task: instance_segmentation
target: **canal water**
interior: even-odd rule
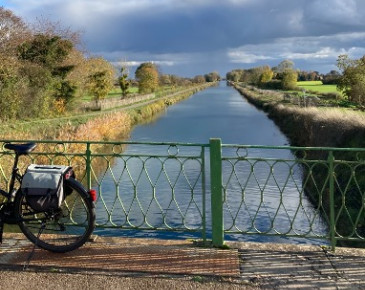
[[[277,126],[262,112],[249,103],[234,89],[222,82],[216,87],[212,87],[197,93],[188,99],[169,107],[164,113],[152,122],[135,127],[129,141],[146,142],[158,142],[209,143],[209,138],[220,138],[224,144],[237,144],[278,146],[289,145],[288,139],[281,132]],[[275,222],[276,228],[286,232],[286,228],[295,228],[299,230],[308,231],[310,227],[316,227],[316,234],[323,235],[327,230],[326,225],[318,215],[314,220],[310,217],[316,214],[309,201],[303,196],[298,197],[298,186],[300,190],[301,171],[293,172],[293,181],[287,182],[286,203],[278,204],[278,187],[274,184],[281,178],[279,171],[266,186],[269,192],[263,205],[258,205],[260,193],[260,182],[267,182],[268,168],[263,168],[262,173],[256,172],[254,178],[246,186],[244,203],[242,203],[242,184],[238,183],[227,185],[227,190],[237,194],[237,200],[230,200],[226,221],[225,227],[230,227],[230,223],[244,224],[246,219],[249,224],[239,229],[245,231],[254,224],[255,228],[263,232]],[[165,238],[198,238],[201,233],[175,232],[138,231],[133,230],[115,231],[108,229],[98,229],[97,233],[105,235],[118,235]],[[282,242],[299,243],[317,243],[317,240],[290,238],[278,235],[274,237],[269,237],[262,235],[227,234],[225,240]],[[262,150],[256,149],[249,153],[257,157],[264,157],[287,158],[295,158],[289,150]],[[127,211],[139,210],[145,204],[151,208],[151,195],[146,193],[146,201],[139,195],[138,204],[133,200]],[[181,218],[181,208],[172,208],[171,203],[163,206],[163,200],[156,211],[164,207],[170,207],[168,214],[172,220]],[[144,154],[145,147],[128,146],[124,154]],[[112,168],[112,172],[124,172],[126,160],[117,160]],[[162,168],[169,167],[165,164],[158,164],[155,175],[149,171],[149,175],[146,179],[160,178]],[[133,170],[139,172],[144,165],[136,165],[129,161],[128,178],[133,175]],[[104,177],[105,182],[110,184],[104,186],[104,193],[110,187],[111,195],[115,190],[112,178]],[[254,223],[244,211],[254,207],[258,208]],[[186,214],[194,220],[194,214],[189,214],[189,207],[192,203],[190,198],[186,198]],[[159,191],[156,185],[155,197],[160,194],[160,200],[172,198],[163,196],[164,188]],[[179,189],[179,182],[175,182],[174,192],[190,190],[182,185]],[[133,186],[127,186],[121,191],[126,192],[133,192]],[[297,216],[294,223],[287,217],[291,214]],[[189,166],[184,163],[184,168],[194,171],[194,165]],[[210,220],[210,205],[207,205],[208,212],[207,219]],[[120,178],[118,186],[123,187],[122,180],[124,175]],[[164,183],[164,187],[168,187],[175,181]],[[275,216],[275,220],[270,219],[270,210]],[[161,217],[156,216],[156,225],[161,221]],[[144,183],[150,188],[151,180]],[[196,216],[198,224],[202,216]],[[119,207],[125,212],[127,207]],[[146,216],[141,216],[142,224]],[[224,177],[225,181],[233,177]],[[194,221],[188,225],[194,227]],[[318,243],[325,244],[322,239]],[[153,154],[158,154],[158,148]],[[176,170],[182,170],[180,165]],[[166,189],[166,195],[171,194]],[[168,170],[175,170],[173,166]],[[126,217],[131,221],[133,217]],[[281,169],[279,165],[275,170]],[[196,203],[202,202],[194,199]],[[134,199],[131,194],[130,200]]]

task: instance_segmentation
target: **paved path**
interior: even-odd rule
[[[337,248],[335,254],[319,246],[304,246],[292,245],[230,242],[228,250],[200,247],[191,241],[122,238],[104,238],[98,237],[81,248],[69,253],[55,254],[37,249],[29,264],[27,270],[23,272],[23,267],[33,246],[19,234],[7,234],[0,249],[0,289],[16,286],[16,289],[74,289],[238,289],[283,289],[287,288],[322,289],[365,289],[365,249]]]

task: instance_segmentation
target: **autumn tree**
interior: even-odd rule
[[[262,67],[260,76],[259,81],[260,84],[265,83],[266,83],[272,80],[273,76],[273,72],[269,66],[265,66],[263,67]]]
[[[154,92],[158,88],[159,82],[159,74],[157,68],[153,63],[149,62],[147,63],[143,63],[136,69],[135,76],[138,83],[139,92],[142,93],[149,93]]]
[[[16,50],[19,45],[31,36],[30,30],[23,21],[22,19],[15,15],[11,11],[4,8],[0,6],[0,54],[14,55]]]
[[[88,85],[90,94],[92,94],[97,105],[99,104],[100,100],[104,100],[112,88],[113,87],[113,83],[108,76],[108,72],[106,71],[99,71],[89,75],[89,80]]]
[[[167,86],[171,85],[171,82],[170,75],[166,74],[161,74],[159,78],[159,84],[162,86]]]
[[[205,79],[203,75],[198,75],[193,78],[193,83],[199,84],[204,83],[205,83]]]
[[[297,85],[297,79],[298,75],[296,71],[291,69],[287,69],[281,73],[281,85],[283,90],[292,90],[296,89]]]
[[[214,72],[209,73],[204,76],[207,83],[208,82],[215,82],[220,80],[220,76],[218,72],[214,71]]]
[[[235,69],[237,70],[232,70],[232,71],[227,73],[226,75],[226,79],[230,81],[237,82],[239,82],[241,79],[242,73],[243,75],[243,70]]]

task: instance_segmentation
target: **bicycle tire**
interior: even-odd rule
[[[15,200],[15,213],[20,229],[29,240],[41,248],[53,252],[63,253],[74,250],[83,245],[90,237],[95,227],[95,207],[89,195],[82,185],[76,179],[70,178],[64,181],[64,186],[73,190],[65,198],[61,205],[60,209],[57,214],[51,216],[49,212],[36,212],[26,203],[26,196],[19,191]],[[42,224],[45,226],[39,235]]]

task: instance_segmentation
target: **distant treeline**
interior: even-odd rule
[[[352,60],[346,55],[339,55],[337,62],[337,66],[341,72],[333,70],[326,74],[321,74],[316,71],[302,71],[294,68],[294,62],[288,60],[284,60],[275,67],[263,66],[246,69],[236,69],[231,71],[226,74],[226,79],[233,82],[241,82],[267,89],[298,90],[297,81],[313,81],[320,80],[324,84],[335,84],[337,88],[347,100],[357,104],[361,108],[365,108],[365,56],[357,60]]]

